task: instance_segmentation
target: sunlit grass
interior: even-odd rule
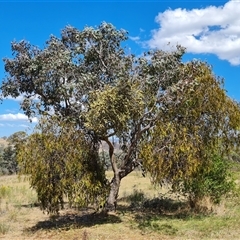
[[[152,186],[149,178],[142,177],[141,172],[134,172],[122,180],[119,196],[118,209],[116,213],[111,213],[108,218],[103,218],[91,215],[87,209],[81,212],[73,209],[67,209],[60,212],[60,216],[52,217],[43,213],[36,205],[37,201],[37,196],[34,190],[30,189],[29,183],[23,178],[20,179],[16,176],[6,176],[0,177],[0,239],[88,239],[140,239],[138,240],[149,239],[239,239],[240,231],[240,199],[238,195],[234,195],[230,198],[226,199],[224,203],[215,207],[213,212],[208,214],[200,214],[190,210],[184,201],[180,202],[177,197],[172,198],[173,196],[168,193],[168,188],[158,189]],[[240,179],[239,174],[235,174],[237,179]],[[111,173],[107,172],[108,177],[111,178]]]

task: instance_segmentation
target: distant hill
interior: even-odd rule
[[[103,141],[100,146],[100,151],[103,151],[101,150],[108,152],[109,151],[109,147],[107,143]],[[122,151],[120,149],[119,143],[114,143],[115,151],[115,153]]]
[[[9,145],[8,141],[2,138],[0,138],[0,149],[2,149]],[[109,148],[108,149],[108,144],[106,142],[102,142],[102,144],[100,146],[100,151],[101,151],[103,150],[108,152]],[[115,148],[115,153],[121,151],[120,148],[119,144],[117,143],[114,144]]]
[[[2,138],[0,138],[0,147],[2,148],[4,148],[10,143],[6,142],[8,141]]]

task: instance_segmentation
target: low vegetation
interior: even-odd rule
[[[208,207],[197,212],[189,207],[184,198],[170,192],[166,186],[158,189],[152,186],[148,177],[143,178],[141,172],[135,171],[123,179],[121,189],[119,195],[119,206],[116,213],[112,213],[107,216],[95,213],[94,208],[74,209],[68,208],[68,203],[65,201],[65,209],[60,211],[58,215],[48,215],[39,210],[36,192],[29,188],[29,183],[26,178],[18,178],[16,175],[0,177],[0,239],[65,239],[82,239],[86,240],[95,239],[182,239],[238,239],[240,232],[240,205],[238,204],[240,199],[237,194],[230,196],[219,205],[213,205],[206,199],[204,205]],[[235,176],[240,180],[240,174],[236,172]],[[106,174],[110,177],[111,173]]]

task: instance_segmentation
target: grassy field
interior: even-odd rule
[[[223,204],[214,208],[214,213],[210,214],[197,214],[189,210],[185,203],[178,200],[176,196],[167,195],[166,189],[157,190],[152,187],[148,178],[143,178],[139,172],[134,172],[123,180],[119,196],[118,211],[105,217],[94,214],[92,209],[83,209],[79,211],[71,209],[66,209],[60,212],[60,216],[50,216],[42,212],[37,205],[37,200],[36,193],[30,189],[27,181],[16,176],[6,176],[0,177],[0,239],[66,239],[71,240],[84,239],[82,240],[113,239],[123,240],[132,239],[134,240],[167,239],[240,239],[240,212],[239,197],[234,197],[225,200]]]

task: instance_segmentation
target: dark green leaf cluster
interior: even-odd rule
[[[13,146],[9,145],[3,149],[3,151],[2,155],[0,159],[0,170],[1,174],[5,175],[6,174],[13,174],[18,172],[18,166],[16,156],[16,150]]]
[[[190,204],[193,208],[197,206],[201,200],[205,197],[210,197],[211,201],[216,204],[219,204],[223,196],[234,190],[235,186],[232,175],[230,171],[230,164],[229,160],[228,160],[216,155],[213,155],[210,161],[207,166],[201,165],[194,174],[192,178],[185,181],[180,189],[178,187],[178,191],[183,191],[184,193],[188,193],[188,197],[190,202]]]

